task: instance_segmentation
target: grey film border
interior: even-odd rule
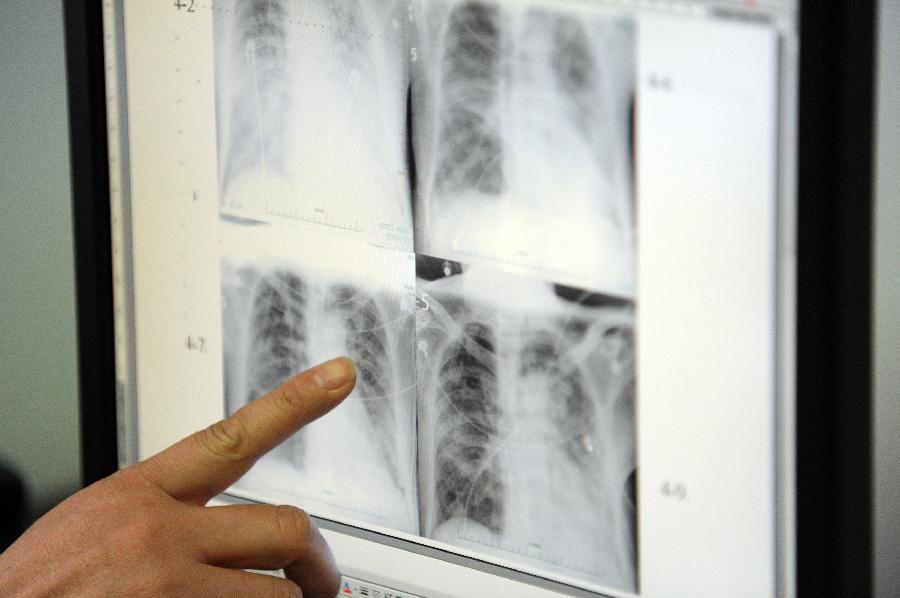
[[[796,109],[792,108],[791,95],[796,93],[796,75],[790,71],[796,68],[796,58],[791,56],[783,32],[778,36],[777,49],[781,66],[778,72],[778,96],[775,102],[779,138],[776,149],[776,200],[780,204],[775,214],[777,237],[775,253],[775,310],[773,349],[775,364],[772,394],[774,403],[772,427],[775,433],[773,502],[775,519],[773,523],[775,544],[774,558],[775,596],[790,596],[795,576],[794,556],[795,546],[794,522],[795,510],[793,505],[795,472],[791,463],[795,447],[794,407],[789,399],[793,396],[796,347],[794,310],[796,299],[796,277],[791,277],[792,269],[785,267],[782,256],[789,252],[794,240],[786,241],[795,229],[795,197],[791,195],[791,201],[785,201],[785,197],[796,191],[786,187],[795,177],[785,171],[786,155],[793,152],[796,141],[786,138],[785,133],[796,120]],[[773,19],[767,14],[760,24],[773,25]]]
[[[124,384],[121,372],[117,372],[116,395],[118,434],[118,459],[121,469],[138,462],[140,433],[137,404],[137,344],[136,339],[133,234],[133,222],[131,206],[131,164],[129,140],[128,95],[126,64],[125,9],[123,0],[115,0],[104,5],[104,11],[112,11],[114,54],[115,65],[114,70],[117,93],[116,120],[118,148],[118,165],[110,164],[110,171],[119,170],[120,184],[116,197],[111,194],[110,200],[118,202],[120,213],[119,229],[121,241],[114,250],[118,250],[123,274],[120,280],[122,304],[114,306],[121,314],[115,322],[124,328],[116,331],[117,336],[127,343],[125,363],[117,363],[116,368],[125,368]],[[111,58],[107,52],[107,61]]]
[[[775,185],[778,204],[775,216],[778,237],[774,255],[775,263],[774,295],[775,309],[773,352],[776,365],[774,372],[773,391],[775,406],[772,425],[775,432],[775,450],[773,467],[775,483],[773,492],[775,543],[774,559],[775,583],[773,590],[776,596],[787,598],[795,595],[796,575],[796,469],[793,457],[796,449],[795,423],[796,361],[796,305],[797,285],[795,252],[797,221],[796,207],[797,145],[796,132],[797,120],[799,30],[797,26],[797,9],[772,7],[762,14],[766,18],[752,19],[761,25],[774,28],[778,32],[777,50],[780,61],[778,73],[778,93],[773,102],[778,124],[777,165]],[[743,19],[738,13],[713,10],[712,15],[721,19]]]

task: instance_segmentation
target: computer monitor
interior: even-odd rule
[[[76,205],[76,233],[90,240],[102,261],[80,266],[83,381],[115,380],[115,428],[95,397],[87,407],[86,429],[103,428],[86,448],[89,467],[137,462],[265,393],[292,374],[343,353],[358,363],[358,386],[346,402],[278,447],[216,501],[294,504],[316,517],[344,575],[342,597],[797,596],[805,573],[826,568],[823,549],[804,544],[808,527],[835,515],[830,498],[865,499],[842,458],[864,449],[846,441],[867,407],[830,398],[866,368],[867,355],[815,357],[814,343],[859,342],[851,324],[818,321],[806,306],[850,312],[855,295],[840,294],[846,269],[814,270],[823,264],[867,264],[852,248],[866,240],[869,228],[840,221],[850,208],[835,196],[822,220],[804,221],[812,175],[847,166],[805,138],[848,114],[815,107],[813,84],[846,64],[827,61],[812,75],[801,71],[801,58],[833,56],[801,34],[838,27],[795,2],[622,0],[108,0],[68,9],[70,49],[82,40],[69,73],[91,64],[88,81],[71,85],[89,95],[92,121],[73,124],[74,140],[93,122],[89,160],[96,187],[94,213]],[[834,465],[820,475],[837,487],[804,522],[811,463]],[[837,286],[837,299],[807,299],[817,279]],[[841,365],[834,383],[804,377]],[[89,278],[110,292],[85,299]],[[820,415],[807,411],[814,396],[824,397]],[[865,188],[852,215],[866,214]],[[91,334],[113,346],[90,347]]]

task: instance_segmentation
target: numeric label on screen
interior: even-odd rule
[[[207,341],[206,337],[189,335],[185,341],[185,347],[190,351],[194,352],[205,353],[207,348]]]
[[[195,0],[175,0],[174,3],[175,8],[180,11],[183,10],[190,13],[196,12],[195,7]]]
[[[683,482],[670,480],[665,480],[661,486],[661,493],[665,498],[679,502],[685,501],[687,498],[687,487]]]

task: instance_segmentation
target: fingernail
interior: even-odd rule
[[[320,387],[325,390],[335,390],[345,385],[351,381],[356,374],[355,365],[352,360],[346,357],[341,357],[318,366],[313,373],[313,378]]]

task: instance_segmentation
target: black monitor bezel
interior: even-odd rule
[[[796,474],[797,502],[796,552],[798,596],[866,597],[871,595],[873,551],[871,420],[872,230],[875,1],[834,0],[830,2],[802,2],[800,13],[801,28],[798,158]],[[71,0],[64,3],[68,79],[77,303],[83,479],[85,486],[114,472],[118,469],[113,288],[102,0]]]
[[[797,393],[796,414],[797,560],[798,596],[871,596],[873,591],[872,442],[872,258],[875,20],[875,1],[836,0],[832,2],[802,2],[801,21],[798,172],[797,319]]]

